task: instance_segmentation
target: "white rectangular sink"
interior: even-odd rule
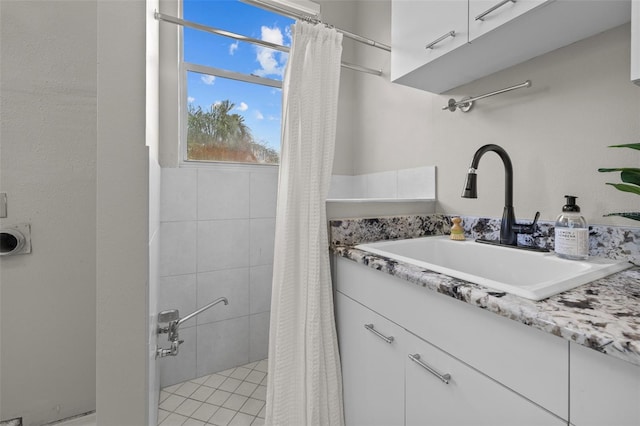
[[[484,244],[473,241],[453,241],[447,236],[428,237],[363,244],[356,246],[356,248],[474,283],[500,291],[537,301],[626,269],[632,266],[629,262],[592,257],[585,261],[562,260],[552,253],[542,253]]]

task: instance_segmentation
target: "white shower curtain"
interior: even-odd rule
[[[329,258],[325,204],[333,164],[342,43],[342,34],[321,24],[315,25],[299,21],[293,26],[293,40],[283,85],[283,114],[281,158],[277,204],[275,248],[268,366],[269,378],[267,388],[266,424],[276,426],[344,425],[340,363],[335,328]]]

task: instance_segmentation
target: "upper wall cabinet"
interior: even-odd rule
[[[392,53],[391,78],[393,82],[437,93],[441,93],[479,78],[627,22],[631,19],[631,0],[439,0],[392,0]]]
[[[536,7],[552,2],[548,0],[468,0],[469,41],[472,41],[520,16]]]

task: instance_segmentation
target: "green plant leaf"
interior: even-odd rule
[[[640,169],[636,168],[599,168],[598,171],[601,172],[621,172],[621,179],[623,182],[638,185],[640,185]]]
[[[621,179],[623,182],[632,184],[636,185],[640,185],[640,170],[638,169],[626,169],[621,171]]]
[[[619,148],[617,147],[629,148],[633,149],[640,150],[640,143],[629,143],[631,144],[626,144],[614,145],[608,146],[610,147],[614,147]]]
[[[624,212],[622,213],[611,213],[604,215],[604,217],[611,216],[618,216],[634,220],[640,221],[640,212]]]
[[[598,171],[601,172],[615,172],[632,171],[632,172],[640,174],[640,168],[599,168]]]
[[[623,184],[609,183],[605,184],[613,186],[617,189],[621,191],[626,192],[634,193],[638,195],[640,195],[640,186],[631,185]]]

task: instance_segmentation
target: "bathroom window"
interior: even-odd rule
[[[266,48],[255,44],[184,27],[183,31],[182,94],[183,102],[182,115],[183,153],[185,161],[205,161],[262,164],[279,164],[282,95],[281,86],[288,55],[284,52]],[[289,46],[291,42],[291,19],[236,0],[211,1],[183,0],[183,16],[185,20],[285,46]]]

